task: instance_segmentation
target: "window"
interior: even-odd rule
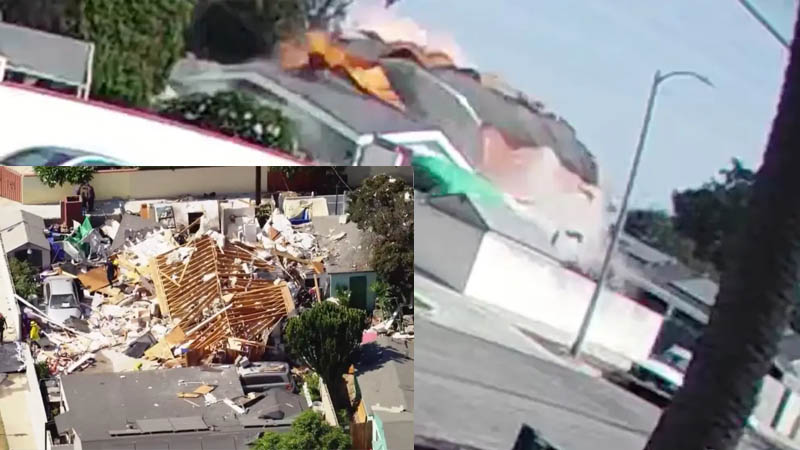
[[[78,307],[77,300],[74,295],[68,294],[55,294],[50,298],[50,302],[49,307],[52,309],[59,309],[76,308]]]
[[[247,384],[281,384],[285,382],[284,378],[280,376],[274,375],[264,375],[260,376],[247,377]]]

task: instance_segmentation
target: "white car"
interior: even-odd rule
[[[631,374],[640,384],[649,385],[671,396],[683,385],[685,373],[688,367],[692,357],[692,353],[688,350],[678,345],[674,345],[661,354],[652,356],[645,361],[638,362],[634,363],[631,369]]]
[[[266,149],[247,142],[169,120],[149,113],[71,97],[27,87],[0,82],[0,125],[2,132],[0,143],[0,161],[4,165],[43,165],[45,161],[59,161],[61,165],[196,165],[200,166],[233,163],[240,165],[286,166],[309,165],[277,150]],[[53,149],[61,149],[61,154],[56,154]]]
[[[77,281],[73,278],[65,276],[54,276],[45,279],[43,285],[45,311],[48,317],[57,323],[63,325],[71,317],[79,319],[83,316],[80,304],[80,298],[81,298]]]

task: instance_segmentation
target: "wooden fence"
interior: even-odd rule
[[[352,423],[350,426],[350,431],[353,448],[355,450],[370,450],[372,447],[372,421],[368,421],[363,423]]]
[[[14,201],[21,202],[22,196],[22,176],[14,171],[5,167],[0,166],[0,197],[6,198]]]

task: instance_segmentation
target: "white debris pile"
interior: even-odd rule
[[[142,267],[147,265],[151,259],[158,255],[168,252],[178,247],[177,243],[174,241],[172,232],[169,229],[162,229],[150,232],[140,242],[128,242],[124,249],[124,253],[132,264],[138,267]]]
[[[63,373],[73,363],[88,353],[94,353],[104,349],[125,353],[134,342],[149,333],[153,335],[153,342],[163,338],[171,324],[167,319],[159,317],[156,299],[142,298],[137,293],[129,295],[117,304],[108,303],[106,298],[101,295],[93,297],[92,306],[86,306],[91,310],[86,320],[73,320],[67,323],[82,331],[80,335],[56,329],[46,332],[46,336],[53,345],[52,348],[43,348],[37,355],[37,362],[47,361],[52,374]]]
[[[319,251],[314,235],[310,233],[297,230],[305,227],[301,225],[296,228],[291,223],[287,217],[276,209],[262,229],[263,234],[258,239],[266,249],[274,249],[280,252],[287,253],[296,258],[309,258]]]

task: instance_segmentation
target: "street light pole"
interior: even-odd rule
[[[777,30],[749,0],[739,0],[740,2],[755,19],[785,48],[788,50],[790,45],[789,41],[783,36]]]
[[[606,250],[597,282],[576,338],[570,350],[571,357],[577,357],[580,353],[585,341],[589,326],[607,277],[613,255],[619,238],[625,225],[629,199],[631,194],[650,124],[659,85],[667,79],[678,76],[690,76],[709,86],[713,86],[709,79],[699,74],[689,71],[675,71],[662,75],[660,71],[656,71],[651,87],[644,119],[630,172],[619,213],[614,228],[610,242]]]

